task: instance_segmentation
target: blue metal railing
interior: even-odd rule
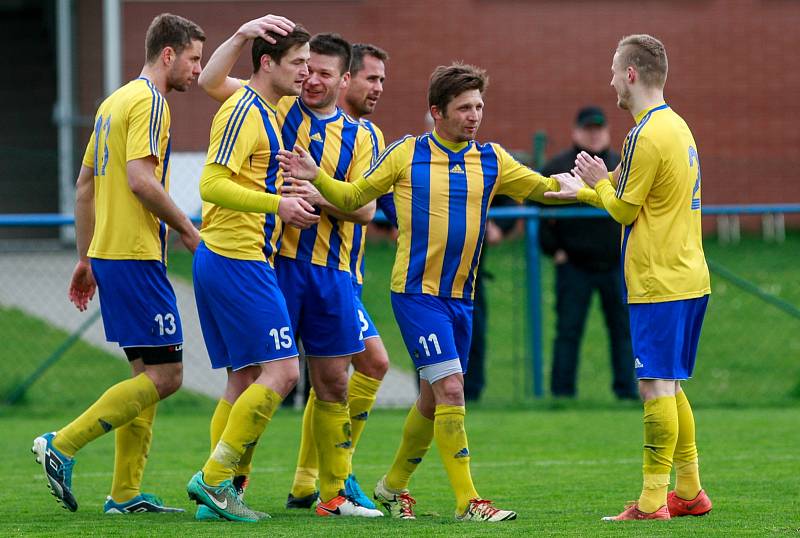
[[[542,300],[540,260],[541,255],[538,241],[539,229],[539,219],[544,218],[586,218],[607,216],[606,212],[599,209],[583,207],[556,207],[521,206],[492,208],[489,213],[489,217],[495,219],[525,219],[526,236],[525,240],[528,289],[527,293],[529,342],[533,377],[533,394],[537,397],[543,396],[543,376],[542,315],[541,306]],[[758,204],[754,205],[728,205],[702,206],[703,216],[781,214],[800,214],[800,204]],[[0,227],[46,227],[75,225],[73,215],[47,214],[0,214]],[[375,220],[386,220],[379,210]],[[193,222],[199,222],[199,218],[193,218]]]

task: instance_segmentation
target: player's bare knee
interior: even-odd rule
[[[352,363],[355,370],[363,375],[373,379],[382,380],[388,371],[389,367],[389,359],[384,349],[370,349],[369,344],[366,351],[354,356]]]
[[[164,399],[177,391],[182,386],[182,376],[183,370],[182,363],[171,363],[173,364],[146,365],[146,373],[152,380],[159,394],[160,399]]]

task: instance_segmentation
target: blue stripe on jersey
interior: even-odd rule
[[[370,133],[373,144],[373,157],[372,162],[375,163],[380,154],[378,137],[373,125],[369,120],[363,120],[363,124],[366,126]]]
[[[383,211],[384,215],[395,228],[398,228],[396,208],[394,201],[394,193],[387,193],[386,194],[379,196],[376,201],[377,207]]]
[[[465,163],[463,153],[453,153],[448,151],[448,169],[450,170],[448,180],[448,197],[449,201],[448,214],[448,226],[445,250],[439,285],[439,296],[452,296],[452,288],[461,260],[461,254],[464,247],[467,224],[466,219],[466,213],[468,186]]]
[[[641,131],[654,112],[667,108],[669,106],[665,104],[650,110],[642,120],[628,136],[631,137],[631,141],[628,145],[628,154],[623,159],[623,164],[618,182],[616,194],[618,198],[622,197],[629,175],[636,142]]]
[[[260,100],[256,100],[255,105],[260,111],[263,123],[269,142],[269,160],[266,168],[265,185],[265,192],[272,194],[277,194],[277,176],[279,165],[276,158],[277,150],[281,147],[278,135],[273,128],[270,119],[270,114],[274,115],[270,108],[268,111],[262,104]],[[267,260],[269,260],[273,253],[273,248],[271,244],[271,238],[277,222],[275,213],[266,213],[264,227],[265,241],[263,251]]]
[[[353,230],[353,238],[351,247],[350,264],[350,271],[355,281],[356,277],[358,266],[358,258],[361,247],[361,239],[364,226],[354,223]],[[363,257],[362,259],[362,276],[363,274]]]
[[[416,139],[411,168],[411,186],[412,192],[411,209],[411,235],[409,251],[409,259],[404,292],[409,293],[421,293],[428,247],[428,243],[430,208],[430,165],[431,153],[428,134]]]
[[[223,164],[227,165],[233,150],[237,138],[242,126],[244,123],[249,109],[256,100],[258,95],[250,88],[246,88],[246,91],[249,95],[248,101],[240,107],[238,114],[240,114],[238,118],[234,119],[235,130],[232,128],[228,138],[228,148],[223,153]]]
[[[303,120],[303,115],[301,110],[297,101],[292,106],[284,119],[283,125],[281,131],[283,146],[287,151],[293,151],[297,138],[299,128]]]
[[[482,145],[476,144],[481,154],[481,163],[484,186],[481,203],[480,232],[476,247],[470,267],[469,273],[464,285],[463,292],[463,297],[467,298],[472,297],[474,290],[474,284],[475,276],[480,259],[481,250],[484,240],[487,214],[494,186],[496,182],[499,168],[498,163],[497,156],[491,144],[486,144]]]
[[[166,255],[166,236],[167,230],[165,221],[159,219],[159,236],[161,247],[161,259],[162,263],[165,263]],[[162,187],[166,189],[166,179],[168,172],[170,155],[171,153],[171,135],[168,139],[167,146],[163,163],[161,182]]]
[[[164,108],[164,97],[157,93],[159,99],[157,115],[156,116],[156,131],[154,140],[155,142],[156,151],[155,155],[158,156],[160,148],[160,132],[162,124]]]
[[[364,175],[365,178],[369,176],[386,158],[393,150],[400,146],[403,142],[412,137],[411,135],[407,135],[402,138],[396,141],[389,145],[379,157],[377,160]]]
[[[321,122],[313,116],[310,116],[310,124],[309,137],[318,134],[322,141],[316,141],[310,138],[308,150],[315,163],[319,166],[321,165],[326,137],[326,123]],[[318,223],[309,228],[300,232],[297,246],[296,259],[311,260],[318,232]],[[328,215],[329,220],[332,222],[332,228],[336,228],[336,220]],[[322,218],[326,218],[323,214]]]
[[[151,107],[149,119],[149,131],[148,129],[149,146],[151,155],[156,155],[156,152],[154,144],[154,113],[155,107],[157,102],[156,91],[152,86],[147,79],[144,79],[148,88],[150,89],[152,97],[151,103]]]
[[[236,128],[239,120],[244,118],[243,112],[255,98],[254,92],[250,91],[245,87],[245,91],[235,106],[226,124],[219,146],[217,154],[214,161],[220,164],[227,164],[226,155],[229,145],[232,147],[233,132]]]
[[[626,283],[625,274],[625,262],[627,243],[631,232],[633,228],[633,224],[625,226],[621,250],[621,269],[622,297],[623,302],[627,304],[628,296],[627,287]]]
[[[334,179],[343,181],[345,180],[352,161],[359,124],[348,122],[345,118],[342,125],[340,152],[335,174]],[[329,239],[329,247],[327,259],[327,266],[339,268],[339,254],[341,247],[340,226],[338,221],[335,217],[328,215],[332,224]]]

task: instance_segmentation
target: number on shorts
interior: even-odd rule
[[[430,357],[431,353],[428,344],[429,341],[432,344],[436,354],[441,356],[441,349],[439,345],[438,338],[435,333],[431,333],[427,338],[427,340],[425,336],[420,336],[419,341],[420,345],[422,345],[426,356]]]
[[[360,322],[361,325],[360,330],[361,332],[359,340],[363,340],[363,333],[368,330],[369,326],[369,324],[362,310],[358,309],[358,315]]]
[[[161,336],[166,335],[174,335],[177,329],[174,315],[171,313],[164,314],[166,315],[157,314],[154,319],[159,325],[159,333]]]
[[[282,349],[289,349],[292,345],[292,339],[289,327],[283,327],[279,329],[274,328],[269,331],[269,335],[275,340],[275,346],[276,350]]]

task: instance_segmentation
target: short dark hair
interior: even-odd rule
[[[294,28],[292,32],[285,36],[272,32],[267,33],[277,42],[273,45],[260,37],[254,39],[252,47],[252,60],[254,73],[258,71],[260,67],[261,57],[265,55],[269,56],[272,60],[279,64],[289,50],[298,45],[302,45],[309,42],[311,37],[309,32],[305,28],[298,24]]]
[[[372,56],[379,60],[384,62],[388,60],[389,56],[387,52],[379,47],[371,44],[361,43],[352,44],[352,54],[350,64],[350,70],[351,76],[354,76],[364,68],[364,56]]]
[[[310,42],[310,50],[315,53],[323,55],[339,57],[341,63],[341,73],[343,74],[349,71],[351,62],[352,50],[350,43],[337,33],[322,33],[314,35]]]
[[[666,51],[662,42],[656,38],[646,34],[624,36],[616,47],[624,67],[631,66],[635,67],[645,85],[651,87],[663,88],[667,79],[668,65]]]
[[[488,76],[485,70],[473,65],[457,62],[447,66],[438,66],[433,72],[430,78],[428,93],[428,100],[429,106],[435,106],[444,114],[450,101],[465,91],[477,89],[482,94],[488,86]]]
[[[162,13],[154,18],[146,32],[146,61],[153,64],[164,48],[171,47],[178,55],[195,40],[204,42],[206,38],[202,29],[195,23],[180,16],[168,13]]]

